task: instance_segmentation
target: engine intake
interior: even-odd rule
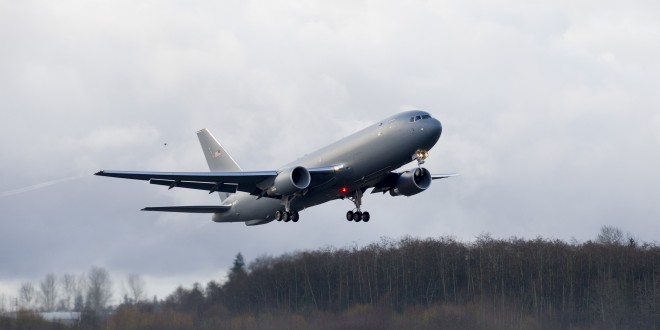
[[[400,174],[397,180],[396,186],[389,191],[392,196],[411,196],[419,193],[427,189],[432,184],[432,176],[428,170],[420,167],[413,170],[406,171]]]
[[[267,191],[268,195],[273,196],[288,196],[307,188],[312,180],[308,170],[301,166],[288,169],[281,172],[277,175],[271,187]]]

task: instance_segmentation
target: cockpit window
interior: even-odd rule
[[[409,118],[411,123],[414,122],[419,121],[417,120],[427,119],[431,118],[431,116],[427,114],[423,115],[417,115]]]

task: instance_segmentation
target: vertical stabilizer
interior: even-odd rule
[[[243,170],[240,167],[226,151],[222,147],[212,134],[205,128],[197,132],[198,137],[208,163],[210,170],[216,172],[238,172]]]
[[[205,128],[197,132],[197,134],[208,164],[211,171],[216,172],[241,172],[242,170],[238,164],[234,160],[222,147],[212,134]],[[225,199],[232,194],[220,192],[220,196],[223,201]]]

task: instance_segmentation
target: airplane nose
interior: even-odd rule
[[[431,120],[429,124],[431,132],[434,138],[434,141],[436,141],[440,138],[442,131],[442,126],[440,121],[434,118],[431,118]]]

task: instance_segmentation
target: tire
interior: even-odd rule
[[[299,213],[295,211],[293,212],[291,212],[291,221],[296,222],[298,222],[299,218]]]
[[[349,221],[353,221],[354,213],[352,211],[348,211],[346,214],[346,219]]]
[[[362,212],[358,211],[356,212],[355,212],[353,216],[353,220],[356,222],[360,222],[362,219]]]
[[[362,219],[364,222],[368,222],[370,220],[370,216],[369,212],[364,212],[362,215]]]
[[[282,211],[276,211],[275,214],[275,219],[278,221],[282,221]]]
[[[290,220],[290,216],[289,212],[284,211],[282,217],[284,222],[289,222]]]

